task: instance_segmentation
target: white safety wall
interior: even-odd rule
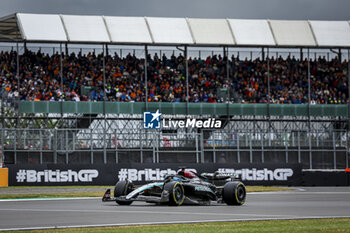
[[[310,21],[310,25],[311,25],[317,42],[319,46],[326,46],[330,47],[343,46],[350,46],[350,26],[348,22],[346,21]]]
[[[110,42],[110,40],[102,16],[87,16],[65,15],[61,15],[66,30],[69,41],[74,42]]]
[[[59,15],[43,14],[26,14],[18,13],[17,16],[19,27],[23,37],[25,40],[34,41],[53,41],[66,42],[67,38],[62,22]]]
[[[300,21],[274,20],[270,20],[269,22],[276,42],[278,46],[317,46],[314,38],[310,27],[307,21]]]
[[[235,43],[233,38],[227,20],[223,19],[201,19],[189,18],[188,21],[194,38],[195,44],[204,45],[234,45]]]
[[[113,17],[108,16],[104,17],[109,34],[112,42],[119,43],[130,43],[128,44],[137,43],[144,43],[148,44],[153,42],[152,41],[145,19],[142,17]]]
[[[183,18],[167,18],[147,17],[146,19],[149,26],[150,32],[153,39],[154,43],[159,44],[193,44],[193,40],[188,26],[186,20]]]
[[[274,46],[275,42],[267,20],[248,20],[232,19],[228,19],[236,44],[239,45],[243,45],[252,46],[259,45]]]

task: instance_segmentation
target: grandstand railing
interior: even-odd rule
[[[248,48],[240,47],[229,47],[227,53],[229,57],[233,56],[252,60],[257,58],[264,59],[267,57],[267,53],[263,53],[261,48],[246,47]],[[116,45],[108,45],[108,54],[112,55],[116,54],[120,57],[130,54],[139,58],[144,58],[145,53],[144,46]],[[206,58],[210,56],[217,55],[225,56],[224,55],[223,49],[219,47],[188,47],[188,57],[193,58]],[[276,58],[281,57],[285,59],[288,57],[294,57],[297,59],[301,58],[306,51],[306,48],[302,49],[298,48],[270,48],[269,53],[271,57]],[[71,53],[86,55],[89,53],[101,54],[103,50],[101,46],[97,46],[93,44],[88,45],[78,44],[68,44],[67,48],[70,54]],[[175,47],[167,46],[148,46],[148,52],[152,57],[156,54],[159,56],[165,55],[169,57],[173,55],[176,56],[183,55],[183,51],[179,50]],[[60,46],[47,44],[43,44],[27,43],[27,49],[33,51],[40,51],[43,53],[51,55],[60,52]],[[324,58],[328,61],[337,58],[337,53],[331,52],[329,49],[321,48],[314,49],[310,47],[310,58],[314,60],[318,59],[319,57]],[[12,51],[16,50],[16,44],[7,43],[5,44],[0,44],[0,51]],[[341,53],[346,54],[348,50],[342,49]],[[22,44],[20,44],[20,51],[24,51]],[[343,61],[347,59],[346,56],[342,56]]]
[[[19,104],[19,113],[53,113],[64,114],[68,113],[87,114],[141,114],[145,111],[154,111],[159,110],[163,114],[211,115],[253,115],[266,116],[270,114],[272,116],[309,116],[335,116],[348,117],[349,106],[344,104],[338,105],[310,105],[310,113],[309,110],[309,105],[305,104],[246,104],[224,103],[181,103],[151,102],[147,103],[141,102],[79,102],[67,101],[63,102],[51,101],[21,101]]]

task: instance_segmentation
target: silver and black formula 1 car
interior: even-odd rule
[[[246,198],[246,189],[243,183],[237,180],[234,175],[215,173],[203,173],[200,175],[194,172],[183,169],[180,169],[176,175],[170,175],[166,176],[163,182],[159,182],[151,183],[135,188],[132,182],[128,180],[117,182],[114,191],[114,197],[111,197],[111,190],[109,189],[106,191],[102,199],[102,202],[115,201],[120,205],[129,205],[134,201],[143,201],[149,203],[165,204],[179,206],[183,204],[198,205],[209,205],[211,201],[216,201],[219,203],[225,203],[228,205],[244,205]],[[222,186],[217,186],[210,182],[218,181],[219,180],[230,180]]]

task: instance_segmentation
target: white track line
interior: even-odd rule
[[[19,211],[24,212],[22,211],[35,212],[66,212],[64,213],[71,212],[75,212],[82,213],[80,212],[94,213],[121,213],[142,214],[160,214],[165,215],[163,214],[172,215],[192,215],[213,216],[241,216],[274,217],[283,216],[288,217],[297,217],[299,216],[289,215],[272,215],[250,214],[245,214],[239,213],[235,214],[231,213],[214,213],[192,212],[170,211],[153,211],[125,210],[94,210],[78,209],[72,210],[74,209],[68,209],[70,210],[65,209],[59,210],[61,209],[27,209],[7,208],[0,208],[0,212],[3,211]]]
[[[234,219],[212,220],[200,220],[180,221],[158,222],[148,222],[130,223],[108,224],[104,224],[86,225],[82,225],[60,226],[37,227],[17,228],[8,228],[0,229],[0,231],[12,231],[29,230],[33,230],[56,229],[77,228],[100,227],[108,227],[127,226],[150,225],[154,225],[177,224],[184,224],[199,223],[222,222],[229,222],[256,221],[279,220],[292,220],[313,219],[342,218],[350,218],[350,216],[330,216],[326,217],[322,216],[311,216],[309,217],[304,217],[282,218],[269,218],[247,219]]]
[[[281,194],[283,195],[288,194],[299,195],[308,194],[313,195],[330,194],[334,195],[335,194],[349,194],[350,196],[350,191],[348,192],[345,191],[341,192],[310,192],[306,191],[304,192],[286,191],[280,191],[276,192],[250,192],[246,194],[251,195],[270,195]]]
[[[102,201],[102,197],[73,197],[69,198],[27,198],[9,199],[0,199],[0,202],[7,202],[24,201],[47,201],[64,200],[78,200],[95,199],[101,199]]]

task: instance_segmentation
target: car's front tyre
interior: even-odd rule
[[[127,180],[123,181],[118,181],[116,185],[115,184],[114,193],[114,197],[126,196],[128,194],[133,191],[133,185],[131,181]],[[129,205],[134,201],[115,201],[120,205]]]
[[[179,206],[182,205],[185,199],[184,187],[183,186],[180,182],[172,181],[167,183],[164,186],[164,191],[167,191],[169,195],[169,205],[175,206]]]

